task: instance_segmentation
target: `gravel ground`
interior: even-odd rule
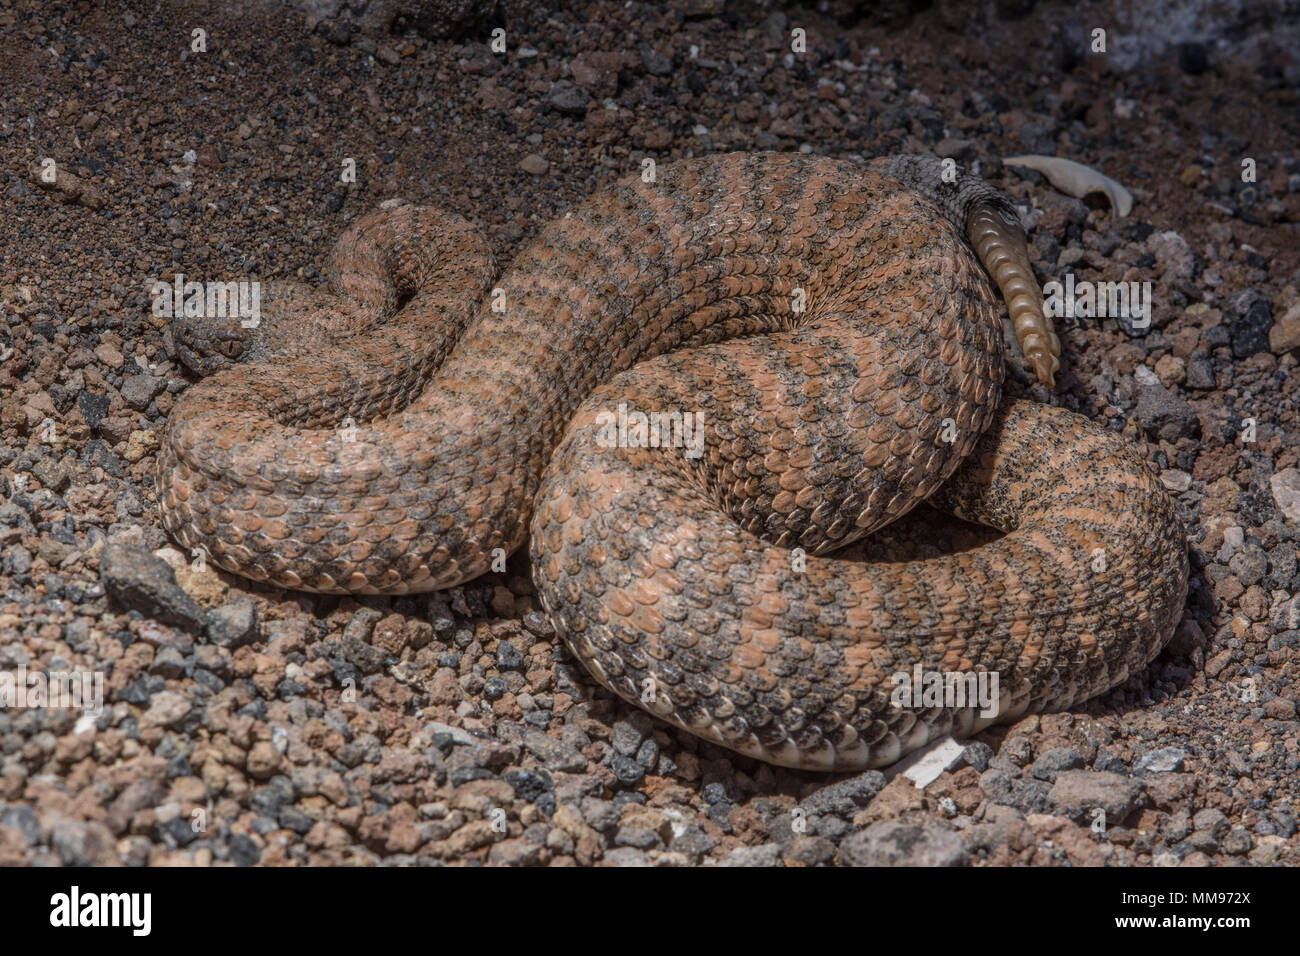
[[[1297,23],[1256,13],[1225,41],[1152,46],[1163,28],[1147,23],[1140,70],[1087,49],[1090,24],[1068,22],[1073,5],[941,3],[909,19],[903,3],[856,21],[847,2],[818,13],[708,0],[508,9],[507,53],[489,49],[491,23],[396,19],[376,4],[152,4],[142,8],[0,1],[0,197],[0,670],[99,672],[104,708],[0,708],[0,864],[193,864],[817,865],[866,863],[1227,866],[1300,862],[1296,689],[1300,658],[1300,440],[1296,370],[1300,333],[1298,65],[1280,40]],[[477,221],[504,260],[571,203],[641,163],[733,149],[797,150],[843,156],[931,150],[976,167],[1020,202],[1040,277],[1151,281],[1153,307],[1147,334],[1105,318],[1063,327],[1064,370],[1052,399],[1123,432],[1174,492],[1188,519],[1193,575],[1186,615],[1167,651],[1123,687],[1070,713],[1035,717],[981,734],[928,786],[879,772],[833,777],[779,770],[696,741],[617,701],[586,678],[537,608],[522,555],[504,572],[429,598],[361,601],[266,591],[188,563],[158,528],[152,471],[162,425],[187,380],[162,347],[166,320],[151,316],[148,287],[158,277],[317,279],[330,244],[352,218],[394,195],[443,205]],[[1100,168],[1132,189],[1138,204],[1126,219],[1055,191],[1038,175],[1002,167],[999,156],[1054,152]],[[48,156],[79,178],[50,193],[29,170]],[[1047,398],[1016,363],[1008,390]],[[356,184],[339,181],[344,158],[356,159]],[[1242,159],[1255,159],[1257,183],[1241,182]],[[806,52],[791,52],[794,29],[806,30]]]

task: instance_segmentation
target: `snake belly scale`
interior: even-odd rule
[[[1014,211],[1004,196],[973,177],[949,186],[933,160],[898,156],[870,164],[779,154],[732,154],[676,163],[611,185],[546,227],[498,278],[488,246],[462,218],[402,203],[357,220],[333,251],[329,293],[295,292],[259,330],[205,319],[173,328],[174,351],[204,378],[173,407],[159,460],[158,501],[166,530],[225,569],[274,586],[329,593],[404,594],[453,586],[487,571],[494,557],[528,542],[539,599],[574,653],[603,685],[661,718],[732,749],[779,765],[827,771],[885,765],[947,733],[963,737],[992,721],[1077,704],[1140,671],[1169,639],[1186,598],[1186,536],[1169,496],[1119,437],[1061,409],[1001,397],[1005,354],[992,278],[1008,303],[1018,342],[1041,380],[1052,382],[1060,345],[1045,322]],[[919,561],[860,563],[833,554],[925,501],[1005,535],[969,551]],[[995,716],[976,706],[897,706],[890,678],[916,668],[999,676]],[[629,411],[667,422],[668,441],[610,440],[610,420]]]

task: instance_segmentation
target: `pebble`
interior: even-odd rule
[[[248,753],[246,768],[249,774],[256,779],[264,780],[269,778],[279,771],[282,763],[282,755],[271,741],[258,741]]]
[[[1056,780],[1061,772],[1083,768],[1085,761],[1083,755],[1073,748],[1055,747],[1045,752],[1027,768],[1032,777],[1043,780],[1052,781]]]
[[[62,492],[68,485],[71,478],[66,467],[57,459],[46,457],[37,460],[31,467],[30,472],[35,479],[46,489],[55,492]]]
[[[163,691],[154,695],[150,704],[141,719],[143,724],[162,727],[174,727],[180,724],[191,712],[193,705],[185,695],[175,691]]]
[[[1230,558],[1244,547],[1244,530],[1239,526],[1233,525],[1223,528],[1223,543],[1215,559],[1222,564],[1226,564]]]
[[[93,821],[84,822],[69,820],[60,820],[51,827],[50,844],[64,866],[85,867],[113,865],[117,863],[116,842],[113,836],[103,824]]]
[[[1276,319],[1269,333],[1268,341],[1270,350],[1276,355],[1281,356],[1289,352],[1300,349],[1300,300],[1292,304],[1281,318]]]
[[[576,115],[581,115],[585,113],[587,105],[590,101],[590,95],[584,90],[567,80],[560,80],[553,84],[547,97],[547,101],[556,109],[561,112]]]
[[[549,171],[550,165],[548,160],[540,154],[536,153],[529,153],[519,164],[522,170],[534,176],[539,176],[544,175]]]
[[[673,62],[670,57],[647,46],[642,46],[640,53],[643,69],[652,76],[667,76],[673,73]]]
[[[1087,770],[1069,770],[1058,774],[1048,796],[1051,805],[1077,821],[1084,822],[1094,810],[1099,808],[1105,812],[1107,825],[1118,824],[1137,806],[1142,793],[1141,784],[1120,774]]]
[[[131,407],[142,411],[148,408],[155,397],[164,391],[166,384],[166,379],[146,374],[139,374],[128,377],[123,384],[120,391],[123,398]]]
[[[1140,757],[1134,766],[1134,774],[1182,772],[1187,754],[1182,748],[1168,747],[1149,752]]]
[[[960,837],[954,832],[935,825],[924,826],[908,825],[890,820],[873,823],[863,831],[851,835],[839,845],[839,862],[847,866],[899,866],[950,867],[965,866],[968,861],[967,851]]]
[[[645,854],[641,850],[630,847],[618,847],[605,853],[602,859],[602,865],[621,867],[647,867],[651,865]]]
[[[1293,468],[1286,468],[1274,474],[1269,480],[1269,486],[1274,500],[1282,515],[1293,525],[1300,527],[1300,470]]]
[[[1229,325],[1229,333],[1233,357],[1240,359],[1269,350],[1269,332],[1272,325],[1271,305],[1266,297],[1254,289],[1248,289],[1234,295],[1228,301],[1228,314],[1232,316]]]
[[[254,602],[247,595],[236,598],[223,606],[212,610],[207,613],[205,632],[208,638],[216,644],[229,649],[235,649],[251,642],[256,638],[258,626],[258,616]]]
[[[524,616],[522,622],[525,629],[536,636],[542,638],[548,638],[553,636],[555,632],[548,616],[541,612],[531,611]]]
[[[799,805],[810,815],[829,814],[843,818],[850,819],[886,786],[886,776],[879,771],[871,770],[845,780],[820,788],[802,800]]]
[[[1193,355],[1187,360],[1185,384],[1188,388],[1200,391],[1212,390],[1216,387],[1216,383],[1212,364],[1208,357],[1201,355]]]
[[[1183,437],[1191,437],[1199,433],[1199,421],[1195,412],[1187,402],[1157,383],[1141,385],[1138,394],[1137,415],[1143,429],[1150,435],[1172,442]]]
[[[108,594],[123,606],[135,610],[164,624],[169,624],[195,631],[202,631],[205,623],[205,613],[177,584],[172,568],[145,548],[120,542],[108,544],[101,557],[100,568]]]
[[[542,762],[547,769],[552,771],[579,772],[586,768],[586,758],[579,750],[564,742],[535,729],[525,729],[522,740],[525,747]]]
[[[757,846],[744,846],[733,849],[719,865],[726,867],[773,867],[781,865],[782,850],[780,844],[770,843]]]

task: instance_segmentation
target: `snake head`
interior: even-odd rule
[[[205,377],[234,364],[243,357],[248,346],[248,332],[237,319],[229,318],[214,319],[185,317],[174,319],[171,329],[171,354],[197,376]]]

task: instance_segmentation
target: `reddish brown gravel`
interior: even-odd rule
[[[1300,413],[1295,400],[1300,324],[1300,180],[1295,17],[1216,6],[1189,32],[1176,22],[1142,24],[1137,52],[1089,53],[1087,25],[1056,4],[889,6],[867,17],[738,3],[581,3],[509,14],[506,53],[490,50],[490,23],[447,37],[397,18],[395,33],[325,3],[306,13],[253,2],[231,12],[172,1],[136,11],[20,0],[0,7],[0,203],[0,673],[72,670],[103,674],[104,709],[0,708],[0,864],[808,865],[890,863],[1234,866],[1300,863],[1299,574]],[[158,525],[153,477],[161,428],[190,381],[162,347],[169,322],[151,314],[149,288],[156,279],[319,281],[333,241],[357,219],[393,197],[454,210],[482,230],[501,263],[597,188],[656,162],[734,151],[777,150],[845,158],[931,151],[976,168],[1017,202],[1039,279],[1151,282],[1151,328],[1142,334],[1110,318],[1061,323],[1062,367],[1050,401],[1116,433],[1168,488],[1191,534],[1189,597],[1171,643],[1149,666],[1094,702],[985,731],[927,786],[873,771],[836,777],[771,768],[654,721],[590,681],[541,613],[527,557],[443,595],[355,600],[254,588],[182,556]],[[1100,169],[1133,190],[1137,205],[1123,220],[999,163],[1014,153],[1060,154]],[[955,551],[986,538],[968,525],[924,533],[925,514],[873,536],[863,553],[896,560]],[[32,185],[29,171],[48,156],[106,199],[97,210]],[[1005,390],[1040,402],[1050,397],[1011,362]],[[207,28],[208,52],[190,51],[191,29]],[[807,31],[806,52],[791,50],[792,29]],[[356,160],[356,183],[340,181],[346,158]]]

